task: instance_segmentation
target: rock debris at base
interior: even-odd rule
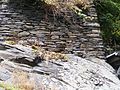
[[[63,62],[60,60],[53,61],[55,60],[44,61],[44,60],[36,65],[32,66],[29,65],[29,61],[33,63],[35,57],[37,57],[32,53],[32,49],[33,48],[20,45],[13,45],[9,47],[8,48],[9,44],[6,49],[6,47],[0,47],[2,48],[0,51],[0,58],[2,58],[3,59],[0,64],[0,82],[10,83],[14,85],[18,83],[19,79],[20,79],[22,83],[22,80],[20,76],[20,73],[24,73],[21,75],[27,75],[27,81],[32,81],[32,86],[33,84],[34,88],[33,90],[120,90],[120,81],[115,74],[115,70],[108,64],[103,60],[94,57],[84,58],[84,59],[80,57],[70,54],[66,54],[67,58],[68,56],[68,60],[67,62]],[[16,75],[18,74],[17,78],[14,77],[15,73],[17,73]],[[22,61],[27,62],[25,63],[21,63]],[[3,44],[1,45],[5,45],[7,44]],[[13,51],[14,49],[14,53]]]

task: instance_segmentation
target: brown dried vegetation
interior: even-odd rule
[[[59,53],[48,51],[45,50],[40,47],[33,45],[32,47],[35,53],[44,60],[48,61],[49,60],[59,60],[59,59],[63,61],[67,61],[68,59],[66,55],[61,53]]]

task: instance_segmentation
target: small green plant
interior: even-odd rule
[[[83,18],[87,16],[81,12],[83,12],[84,11],[76,6],[71,6],[70,9],[78,15],[81,17],[79,18]]]
[[[0,83],[0,87],[6,90],[21,90],[15,87],[15,86],[3,83]]]

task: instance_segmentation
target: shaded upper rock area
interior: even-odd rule
[[[35,63],[34,61],[35,59],[40,53],[36,55],[34,51],[35,50],[31,48],[31,46],[14,45],[4,44],[6,43],[1,43],[0,46],[0,72],[0,88],[3,81],[6,86],[10,85],[11,86],[18,86],[16,87],[21,89],[28,90],[90,90],[119,90],[120,88],[120,82],[115,73],[114,69],[104,61],[104,60],[93,57],[84,59],[80,57],[76,56],[72,54],[66,54],[67,60],[66,62],[62,62],[65,60],[59,58],[55,60],[53,59],[49,60],[37,59],[42,61]],[[28,64],[31,62],[36,64],[34,65]],[[2,88],[8,88],[3,86]],[[28,89],[25,88],[27,87]]]
[[[83,11],[82,13],[88,15],[86,16],[90,18],[83,18],[75,13],[70,11],[65,11],[67,16],[64,15],[64,13],[60,15],[55,15],[54,17],[53,13],[48,13],[47,16],[48,19],[46,19],[46,13],[44,9],[40,7],[34,7],[31,5],[24,5],[23,6],[24,0],[11,0],[9,1],[5,0],[1,0],[0,7],[0,41],[4,42],[5,41],[15,41],[15,43],[19,43],[24,45],[29,44],[27,45],[36,44],[49,51],[53,51],[62,53],[73,54],[83,57],[87,57],[92,56],[103,58],[104,56],[102,39],[100,35],[100,32],[99,25],[97,22],[97,16],[96,11],[92,2],[92,0],[90,0],[90,6],[87,11],[88,12]],[[19,2],[22,1],[23,1],[23,2]]]

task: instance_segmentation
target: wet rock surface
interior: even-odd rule
[[[30,61],[33,63],[35,56],[32,51],[32,48],[24,46],[18,45],[14,45],[3,51],[8,52],[8,53],[4,53],[4,57],[2,54],[3,54],[1,49],[0,52],[0,57],[4,59],[3,60],[0,64],[0,73],[0,81],[3,81],[3,79],[5,83],[13,83],[13,85],[17,84],[19,82],[14,82],[15,80],[19,81],[19,80],[23,81],[24,79],[21,79],[21,77],[23,78],[24,75],[27,75],[27,81],[32,81],[32,85],[34,86],[34,90],[39,90],[44,89],[42,90],[50,89],[55,90],[53,89],[62,90],[89,90],[87,89],[94,90],[119,90],[120,88],[120,82],[116,75],[115,74],[115,70],[103,60],[93,57],[84,59],[80,57],[76,56],[72,54],[66,54],[67,58],[68,56],[68,60],[67,62],[63,62],[60,60],[49,60],[47,61],[43,60],[36,65],[34,66],[30,66],[29,63],[23,63],[17,62],[18,58],[22,62],[25,57],[27,62]],[[14,77],[16,71],[20,75],[17,75],[17,78]],[[8,58],[4,58],[5,54]],[[13,57],[9,58],[11,54],[11,56]],[[20,77],[21,73],[23,75]],[[7,44],[3,44],[1,45],[5,45]],[[13,51],[14,48],[14,53]],[[17,50],[16,48],[17,46]],[[16,57],[15,55],[16,53]],[[18,56],[19,54],[19,58]]]

